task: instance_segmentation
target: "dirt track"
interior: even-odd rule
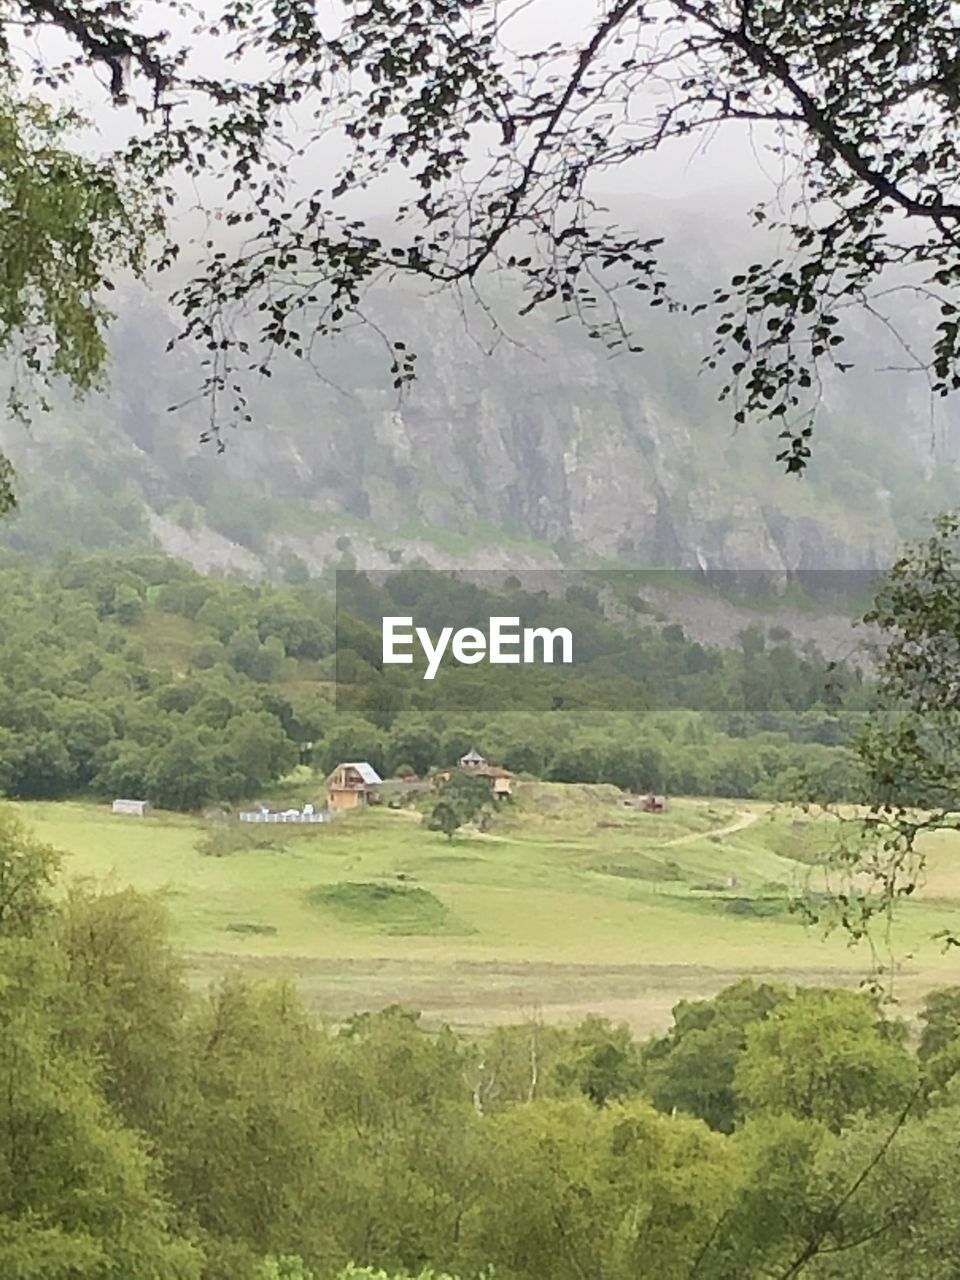
[[[756,812],[744,810],[740,812],[736,820],[725,825],[707,831],[689,833],[666,841],[659,847],[673,846],[691,843],[712,837],[717,837],[730,834],[745,829],[754,824],[760,815]]]

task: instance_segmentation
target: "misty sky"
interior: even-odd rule
[[[751,206],[758,198],[771,194],[780,177],[776,157],[765,151],[763,130],[734,122],[709,135],[671,142],[655,155],[647,155],[620,170],[611,169],[602,175],[602,190],[618,194],[647,194],[669,199],[709,192],[717,196],[725,192],[730,199],[722,201],[731,211]],[[529,49],[557,40],[572,44],[589,32],[598,7],[589,0],[512,0],[499,6],[502,19],[509,15],[505,30],[510,48]],[[132,108],[119,111],[109,103],[105,92],[106,72],[97,72],[79,82],[72,100],[94,117],[99,148],[119,146],[136,119]],[[191,24],[172,12],[168,3],[149,3],[143,6],[142,29],[146,31],[171,30],[174,42],[192,47],[196,68],[208,75],[215,74],[219,61],[217,41],[200,41],[191,31]],[[339,25],[337,0],[317,0],[317,15],[324,28],[333,31]],[[205,4],[197,6],[207,13],[216,7]],[[384,192],[379,192],[375,203],[384,201]],[[57,47],[67,48],[62,40]]]

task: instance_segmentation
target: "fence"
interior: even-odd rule
[[[323,823],[331,820],[331,814],[326,811],[305,814],[301,812],[288,813],[280,812],[246,811],[239,814],[240,821],[250,823],[291,823],[310,824]]]

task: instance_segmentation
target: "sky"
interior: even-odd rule
[[[701,194],[724,195],[731,208],[750,208],[758,195],[770,194],[778,179],[775,157],[765,153],[763,135],[754,127],[732,123],[709,138],[705,136],[670,143],[655,155],[647,155],[635,164],[603,174],[603,190],[621,194],[647,194],[667,199],[682,198]],[[556,40],[571,44],[589,35],[600,6],[596,0],[496,0],[511,48],[528,50]],[[117,110],[109,101],[105,88],[107,72],[91,73],[78,80],[71,100],[94,119],[96,149],[118,146],[135,123],[134,109]],[[150,0],[142,6],[142,28],[146,31],[170,30],[174,44],[190,45],[197,68],[205,74],[215,74],[220,61],[217,41],[201,41],[192,32],[192,22],[174,12],[171,4]],[[342,7],[336,0],[316,0],[317,17],[326,29],[335,30]],[[67,48],[63,39],[44,37],[44,49]],[[216,6],[203,0],[196,7],[205,13],[215,12]],[[640,103],[641,109],[656,104],[652,96]]]
[[[725,126],[713,135],[674,141],[625,169],[603,175],[604,188],[621,194],[640,193],[671,199],[721,191],[730,192],[732,206],[740,204],[736,193],[741,193],[745,210],[758,194],[769,194],[779,181],[774,158],[764,153],[763,131],[755,126],[736,123]],[[505,27],[513,47],[525,49],[542,46],[545,40],[583,43],[594,29],[599,11],[609,9],[609,4],[586,0],[502,0],[499,6],[502,15],[511,15]],[[643,105],[654,106],[657,100],[651,95]]]

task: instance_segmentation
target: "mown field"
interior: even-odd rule
[[[451,840],[426,830],[414,811],[371,810],[319,828],[255,829],[167,814],[141,819],[113,816],[105,805],[25,803],[15,806],[37,835],[65,852],[65,875],[163,893],[198,984],[234,967],[295,977],[318,1010],[336,1016],[397,1001],[416,1005],[429,1017],[467,1027],[534,1017],[564,1020],[592,1011],[627,1020],[640,1034],[663,1025],[677,999],[710,994],[743,974],[768,975],[791,981],[858,983],[871,968],[871,950],[806,925],[789,909],[792,897],[823,885],[822,856],[841,836],[836,820],[751,802],[677,800],[663,816],[623,809],[613,787],[527,784],[489,833],[460,832]],[[929,843],[930,873],[921,895],[904,905],[892,937],[883,939],[883,960],[896,962],[895,991],[909,1008],[928,987],[958,980],[957,960],[932,938],[939,929],[960,926],[960,838],[944,836]]]

